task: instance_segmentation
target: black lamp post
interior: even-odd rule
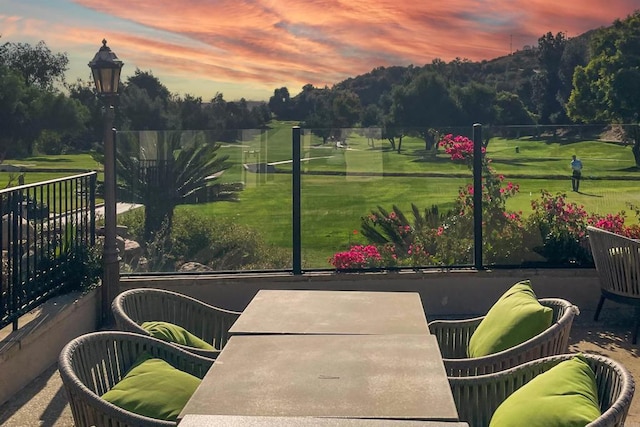
[[[102,283],[102,311],[101,315],[103,323],[111,323],[111,312],[110,307],[111,303],[119,291],[119,258],[116,240],[116,188],[115,165],[115,131],[113,127],[114,115],[114,105],[117,94],[121,71],[123,64],[107,45],[107,40],[102,40],[103,44],[90,63],[88,64],[92,71],[96,89],[98,95],[104,103],[105,108],[104,121],[104,201],[105,237],[103,255],[103,265],[104,271]]]

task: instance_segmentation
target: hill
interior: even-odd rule
[[[388,96],[393,86],[405,84],[421,71],[428,70],[436,71],[446,78],[451,84],[463,85],[472,81],[490,86],[497,91],[504,91],[517,94],[526,106],[530,108],[533,106],[531,81],[533,76],[539,71],[539,48],[527,46],[510,54],[489,60],[473,61],[458,58],[448,63],[436,59],[432,63],[421,66],[400,66],[378,67],[367,73],[345,80],[334,85],[334,89],[354,91],[358,95],[363,106],[384,103],[384,98]],[[564,60],[569,67],[575,67],[575,63],[588,63],[588,42],[595,30],[591,30],[580,35],[566,40]]]

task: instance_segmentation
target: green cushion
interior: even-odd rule
[[[586,361],[580,354],[570,359],[560,363],[546,372],[537,376],[512,394],[497,408],[492,417],[490,427],[505,427],[525,425],[529,427],[582,427],[598,418],[601,414],[598,398],[597,386],[594,373]]]
[[[152,418],[170,421],[175,421],[189,399],[201,382],[199,378],[177,369],[162,359],[148,357],[139,362],[110,390],[104,394],[102,398],[121,408],[134,413]]]
[[[553,319],[553,310],[540,304],[531,286],[530,281],[526,280],[517,283],[504,293],[488,312],[475,331],[470,339],[467,351],[468,358],[480,357],[499,352],[524,342],[549,328]]]
[[[191,347],[208,350],[216,350],[213,346],[199,338],[180,326],[168,322],[158,321],[149,321],[141,324],[141,327],[151,334],[154,337],[166,341]]]

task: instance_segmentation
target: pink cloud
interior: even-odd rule
[[[410,0],[371,0],[363,3],[346,0],[313,0],[285,2],[278,0],[218,0],[194,0],[179,2],[165,0],[113,1],[75,0],[75,4],[128,23],[129,27],[116,28],[108,39],[120,57],[156,74],[170,73],[175,76],[189,77],[272,88],[287,86],[293,91],[308,83],[320,86],[330,85],[380,66],[426,64],[437,58],[449,61],[457,57],[475,60],[489,59],[506,54],[527,44],[536,44],[538,38],[547,32],[566,32],[572,37],[590,29],[609,24],[616,18],[623,18],[635,9],[637,0],[570,0],[563,2],[547,0],[456,0],[421,2]],[[95,38],[95,29],[88,26],[67,27],[60,34],[52,30],[46,35],[62,40],[70,46],[85,45],[89,37]],[[0,20],[4,26],[9,20]],[[141,28],[134,33],[132,27]]]

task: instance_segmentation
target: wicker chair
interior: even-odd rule
[[[494,412],[501,403],[516,390],[539,374],[546,371],[557,364],[572,357],[572,354],[563,354],[528,362],[507,370],[491,374],[472,377],[450,377],[449,379],[460,420],[469,423],[469,427],[483,427],[487,426]],[[588,361],[595,374],[602,415],[587,427],[604,427],[623,426],[633,397],[635,387],[633,379],[627,369],[613,360],[602,356],[590,354],[583,354]]]
[[[518,345],[500,352],[482,357],[472,358],[467,358],[467,350],[470,338],[482,320],[485,316],[462,320],[437,320],[429,323],[430,332],[437,338],[447,374],[451,377],[487,374],[510,368],[528,361],[543,357],[564,353],[567,351],[570,331],[575,315],[579,313],[578,308],[565,300],[553,298],[539,299],[539,303],[553,309],[553,316],[552,325],[542,333]]]
[[[124,291],[115,298],[112,304],[112,309],[116,323],[118,329],[137,333],[149,336],[150,334],[140,326],[145,321],[163,321],[175,324],[183,328],[214,346],[216,350],[207,350],[176,344],[175,345],[185,350],[210,358],[215,358],[228,340],[228,330],[241,313],[212,306],[188,296],[166,290],[147,288],[140,288]]]
[[[601,295],[593,320],[597,320],[606,298],[616,302],[634,306],[636,318],[632,336],[632,343],[636,345],[638,330],[640,323],[640,241],[635,240],[591,226],[587,227],[589,242],[597,271],[600,279]]]
[[[214,360],[187,352],[158,339],[128,332],[114,331],[92,333],[78,337],[67,344],[63,349],[59,357],[58,367],[67,395],[76,427],[94,426],[127,427],[176,426],[175,422],[163,421],[132,413],[110,403],[100,397],[121,380],[140,355],[145,352],[162,359],[181,370],[203,379]]]

